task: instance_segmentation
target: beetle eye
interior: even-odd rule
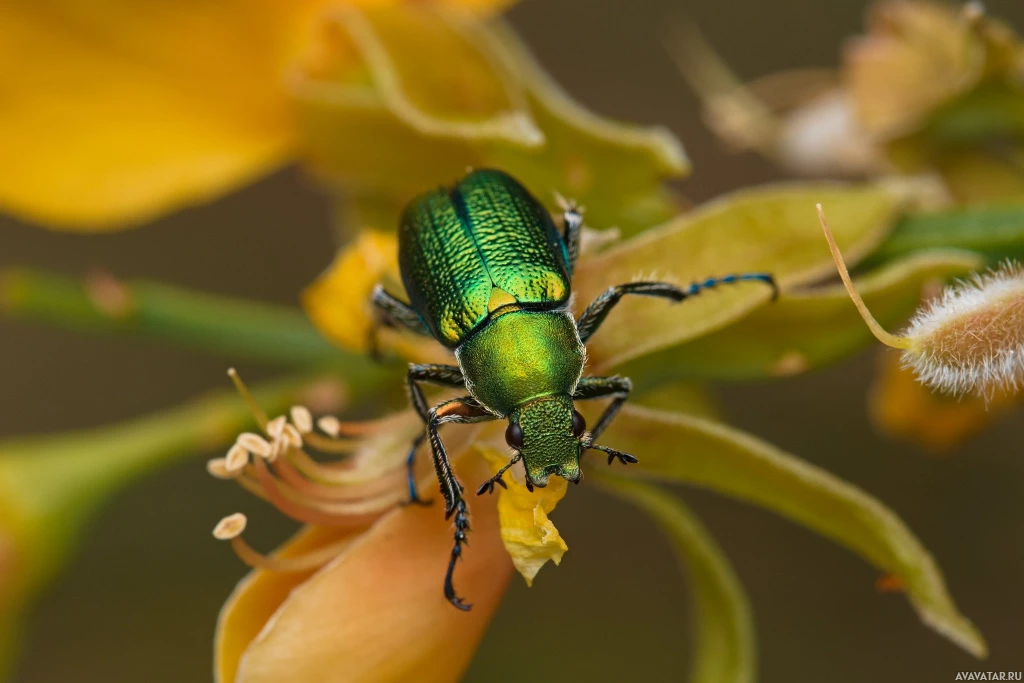
[[[523,444],[523,432],[519,424],[510,422],[505,432],[505,439],[508,445],[513,448],[518,450],[522,448]]]
[[[586,422],[584,417],[578,412],[574,410],[572,420],[572,432],[576,437],[580,437],[586,429]]]

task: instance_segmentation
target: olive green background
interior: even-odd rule
[[[726,387],[720,392],[733,422],[859,485],[892,506],[935,554],[962,609],[987,635],[993,655],[981,664],[922,626],[902,596],[877,593],[875,571],[841,548],[766,512],[700,491],[681,491],[718,538],[750,593],[757,620],[763,683],[929,682],[953,681],[958,670],[1024,670],[1024,434],[1020,410],[952,456],[938,459],[872,434],[863,404],[876,349],[837,367],[795,380]],[[19,683],[175,683],[210,680],[212,632],[217,610],[244,569],[229,550],[211,539],[210,528],[223,515],[240,509],[252,514],[251,541],[267,549],[288,535],[290,524],[241,490],[208,477],[199,456],[151,478],[115,499],[73,565],[45,597],[32,619]],[[863,2],[809,0],[525,0],[509,16],[557,79],[591,108],[616,117],[669,125],[681,135],[697,169],[682,187],[695,200],[779,175],[755,156],[729,156],[700,123],[696,103],[662,47],[661,35],[671,20],[694,19],[742,75],[752,77],[787,67],[834,64],[841,40],[862,27]],[[691,632],[686,585],[667,546],[645,517],[583,485],[563,502],[554,518],[571,548],[560,569],[545,568],[532,590],[516,579],[468,674],[469,681],[681,681],[686,675]],[[148,277],[215,291],[286,303],[332,259],[328,207],[322,196],[297,170],[287,170],[215,204],[183,212],[136,231],[98,237],[56,234],[0,219],[0,265],[28,263],[78,275],[100,265],[118,275]],[[88,336],[0,319],[0,435],[52,432],[124,419],[172,404],[213,386],[225,386],[224,361],[146,343]],[[989,10],[1024,27],[1024,8],[1015,0],[990,0]],[[265,368],[240,366],[250,380],[268,374]]]

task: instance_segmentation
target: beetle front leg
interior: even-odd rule
[[[598,297],[583,313],[577,321],[577,327],[581,340],[585,343],[601,325],[607,316],[625,295],[637,295],[664,298],[678,302],[723,284],[731,284],[744,281],[756,281],[768,284],[772,289],[772,300],[778,297],[778,288],[772,275],[765,273],[747,273],[711,278],[682,287],[665,282],[638,281],[611,287]]]
[[[430,410],[420,383],[425,382],[456,388],[465,387],[465,381],[461,371],[457,366],[433,364],[410,364],[407,376],[407,384],[411,402],[414,408],[426,425],[430,421]],[[416,452],[427,436],[425,430],[413,443],[406,460],[407,483],[409,494],[409,504],[429,505],[431,501],[418,498],[414,469]]]
[[[462,495],[463,487],[454,475],[444,445],[439,436],[438,429],[440,425],[450,423],[473,423],[495,419],[495,416],[488,412],[472,397],[464,397],[447,401],[434,408],[430,409],[427,427],[427,434],[430,441],[434,467],[446,505],[446,518],[454,518],[454,543],[444,581],[444,594],[451,604],[460,610],[467,611],[471,608],[470,604],[464,602],[455,592],[453,584],[453,575],[456,563],[461,556],[470,529],[469,520],[469,509]]]
[[[585,444],[586,449],[599,450],[608,454],[609,465],[617,458],[622,464],[633,464],[639,462],[635,456],[607,447],[592,443],[608,426],[617,414],[623,404],[627,400],[632,389],[632,384],[629,378],[614,376],[612,377],[585,377],[581,379],[573,396],[573,400],[585,400],[611,397],[612,401],[605,409],[590,433],[589,439]]]
[[[420,335],[429,335],[430,331],[416,312],[412,307],[385,291],[381,285],[377,285],[372,292],[370,301],[375,313],[369,332],[369,345],[370,353],[373,358],[379,358],[378,337],[378,328],[383,325],[407,330]]]
[[[563,240],[565,244],[568,256],[568,269],[571,276],[579,255],[583,223],[582,208],[577,206],[575,202],[558,196],[557,199],[563,210],[562,218],[563,222]]]

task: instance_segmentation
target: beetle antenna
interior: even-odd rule
[[[506,489],[508,488],[502,477],[505,472],[521,460],[522,456],[518,451],[511,460],[506,465],[499,469],[496,474],[481,485],[476,492],[478,496],[487,493],[493,493],[496,484]]]

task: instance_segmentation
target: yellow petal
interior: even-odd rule
[[[568,547],[548,516],[566,493],[568,482],[560,477],[552,477],[546,487],[536,488],[531,493],[526,487],[518,465],[504,475],[508,489],[500,489],[498,507],[502,541],[515,567],[529,586],[545,562],[552,561],[557,566]],[[489,448],[479,448],[481,452],[490,464],[495,472],[508,462],[508,455]]]
[[[97,3],[67,0],[45,3],[16,0],[0,8],[0,84],[5,104],[0,110],[0,147],[3,151],[4,172],[0,178],[0,207],[34,221],[70,229],[115,229],[178,207],[204,201],[249,181],[287,158],[293,143],[293,127],[280,76],[324,0],[301,0],[294,2],[231,0],[220,2],[192,0],[150,2],[143,8],[126,0]]]
[[[288,680],[315,683],[423,681],[427,683],[459,680],[505,590],[512,568],[499,538],[496,502],[482,498],[472,501],[470,544],[455,571],[455,587],[474,607],[468,614],[455,609],[443,598],[442,583],[452,541],[452,530],[439,507],[410,506],[393,510],[357,539],[340,556],[290,592],[241,656],[235,683],[280,683]],[[463,482],[483,481],[489,472],[480,458],[465,458],[458,463]],[[221,672],[228,673],[235,669],[222,659]],[[243,601],[240,597],[227,607],[229,612]],[[260,602],[261,596],[247,596],[244,601]],[[242,586],[240,592],[261,589]],[[229,683],[231,678],[221,678],[219,683]],[[232,620],[222,616],[222,625]]]
[[[314,574],[315,570],[300,572],[278,572],[263,570],[254,570],[239,583],[220,612],[215,639],[215,680],[221,683],[229,683],[235,680],[239,660],[245,650],[261,631],[291,592]],[[340,529],[329,527],[306,527],[288,542],[275,556],[282,557],[294,557],[334,543],[347,535],[354,537],[362,530]]]
[[[913,442],[936,454],[949,452],[993,422],[1022,400],[1022,395],[1009,396],[1004,392],[998,393],[989,400],[973,395],[957,398],[934,393],[919,383],[911,371],[900,367],[900,356],[887,350],[881,354],[878,372],[869,399],[869,408],[872,420],[878,429],[889,436]]]

